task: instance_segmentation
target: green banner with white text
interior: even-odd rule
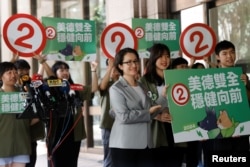
[[[46,30],[46,34],[47,38],[45,49],[43,50],[43,54],[47,55],[47,60],[53,60],[76,61],[94,61],[96,58],[96,30],[94,21],[86,20],[69,19],[59,18],[42,17],[42,22]]]
[[[169,85],[167,93],[169,108],[172,118],[172,127],[174,135],[174,139],[176,143],[188,141],[202,140],[220,138],[224,138],[236,136],[249,135],[250,133],[250,111],[245,86],[240,77],[243,69],[234,67],[234,68],[201,69],[170,70],[164,70],[165,85]]]
[[[22,113],[24,110],[25,99],[27,99],[28,93],[26,92],[0,92],[0,114],[5,113]]]
[[[132,19],[132,29],[134,30],[135,34],[138,39],[138,49],[140,56],[141,57],[148,58],[149,54],[148,50],[153,44],[157,43],[161,43],[166,44],[169,48],[171,52],[171,58],[174,58],[179,57],[179,52],[180,48],[179,44],[180,30],[180,25],[179,20],[169,19],[140,19],[134,18],[136,19]]]

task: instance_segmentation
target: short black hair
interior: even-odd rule
[[[29,64],[26,60],[22,59],[18,59],[18,60],[14,62],[14,66],[15,65],[17,69],[28,69],[29,70],[31,68]]]
[[[188,65],[188,61],[182,57],[178,57],[178,58],[173,59],[171,64],[171,68],[174,69],[178,66],[176,65],[184,64]]]
[[[215,49],[215,54],[218,55],[219,55],[220,51],[231,48],[234,50],[235,50],[235,46],[232,42],[225,40],[222,41],[216,44]]]
[[[204,64],[198,62],[194,64],[193,64],[191,68],[193,69],[197,69],[199,66],[203,66],[201,67],[205,68]]]
[[[17,70],[16,65],[15,67],[14,63],[10,62],[1,62],[0,65],[0,86],[1,88],[3,83],[2,82],[2,78],[3,74],[7,71],[15,69],[13,70]]]
[[[114,65],[117,70],[120,74],[122,77],[123,75],[123,71],[119,68],[120,67],[118,66],[123,64],[124,56],[128,53],[134,53],[136,56],[139,62],[139,56],[138,52],[134,49],[130,48],[126,47],[128,48],[124,48],[122,49],[116,54],[114,62]]]

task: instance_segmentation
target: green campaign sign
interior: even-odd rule
[[[96,33],[95,22],[88,20],[66,19],[58,18],[42,17],[42,22],[46,30],[46,34],[47,38],[46,45],[42,53],[47,55],[47,59],[52,60],[76,61],[94,61],[96,58]]]
[[[171,54],[171,58],[179,57],[179,52],[180,48],[179,44],[180,32],[180,25],[179,20],[165,19],[132,19],[132,29],[134,30],[135,34],[138,39],[138,50],[141,57],[148,58],[150,53],[146,50],[149,48],[154,44],[157,43],[161,43],[165,44],[170,48]]]
[[[22,113],[24,110],[24,104],[25,100],[27,97],[27,92],[10,92],[8,93],[4,92],[0,92],[0,114],[5,113]]]
[[[169,85],[167,95],[168,99],[169,109],[173,119],[172,122],[172,127],[174,135],[174,139],[176,143],[181,142],[199,140],[231,137],[235,136],[248,135],[250,134],[250,112],[245,85],[240,79],[240,75],[242,74],[242,69],[234,67],[232,68],[202,69],[172,70],[164,70],[164,76],[166,85]]]

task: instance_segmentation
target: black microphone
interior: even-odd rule
[[[28,99],[27,97],[28,103],[30,99],[32,99],[35,95],[35,91],[33,85],[31,83],[31,77],[30,79],[29,75],[22,75],[20,78],[20,82],[22,85],[21,89],[23,89],[21,90],[28,93]]]
[[[38,97],[41,98],[40,100],[44,101],[43,84],[44,86],[43,77],[43,76],[39,74],[33,74],[32,79],[31,81],[35,91]]]
[[[64,96],[67,100],[70,89],[70,85],[69,82],[65,79],[62,80],[62,85],[63,86],[59,87],[60,92],[63,93]]]
[[[34,86],[34,84],[38,86],[38,88],[39,94],[45,104],[54,105],[51,103],[54,103],[56,101],[54,96],[55,92],[54,93],[51,86],[50,88],[46,80],[43,80],[43,79],[42,75],[38,74],[34,74],[32,78],[33,84]]]
[[[82,107],[83,105],[83,103],[81,99],[78,91],[79,91],[83,90],[83,86],[79,84],[71,84],[70,87],[69,95],[71,100],[74,107]]]
[[[69,92],[69,96],[73,98],[74,96],[75,98],[76,92],[74,90],[70,89]]]
[[[31,77],[30,79],[29,75],[23,75],[20,77],[20,81],[22,84],[22,89],[23,91],[28,93],[28,97],[26,101],[25,108],[25,112],[27,108],[27,111],[30,111],[30,106],[34,114],[38,113],[37,112],[36,105],[33,101],[33,100],[36,95],[36,94],[33,84],[31,82]]]
[[[42,89],[46,96],[46,98],[47,96],[50,100],[52,97],[49,86],[48,85],[45,81],[42,86]]]

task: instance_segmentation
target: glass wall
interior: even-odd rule
[[[217,33],[218,35],[218,41],[227,40],[228,40],[234,43],[236,47],[236,52],[237,56],[236,65],[240,65],[242,66],[244,71],[250,76],[250,41],[250,1],[248,0],[238,0],[238,1],[217,7],[209,10],[209,14],[210,24]]]

